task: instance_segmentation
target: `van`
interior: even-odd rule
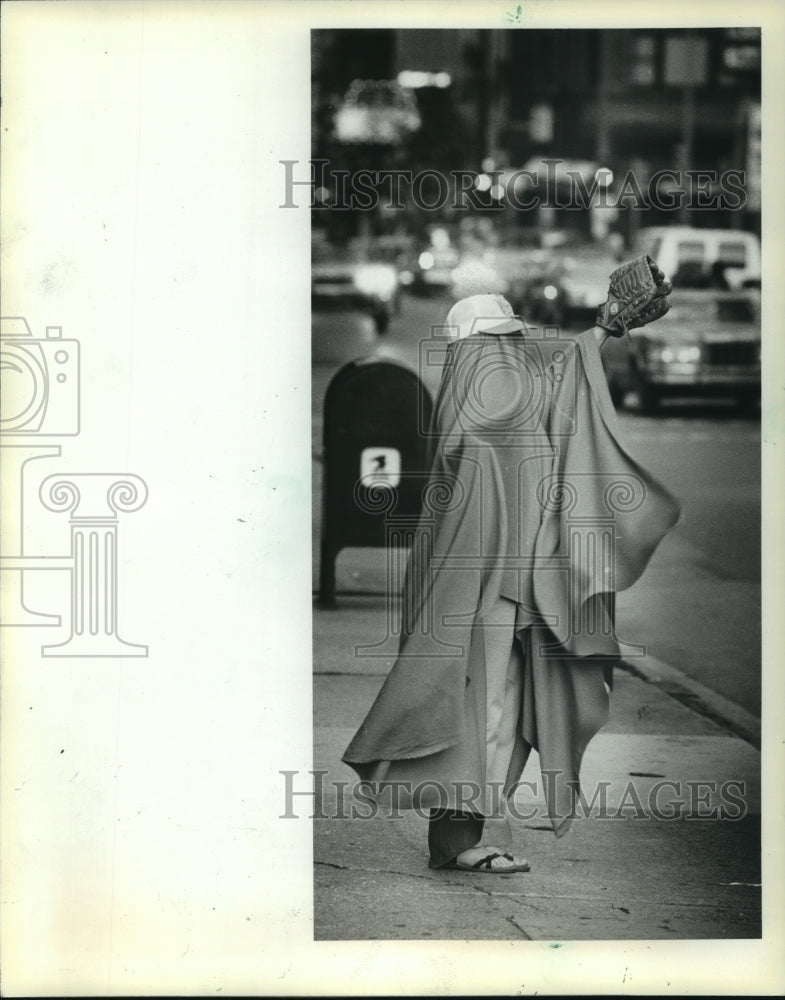
[[[761,273],[761,249],[758,235],[740,230],[722,229],[700,229],[687,226],[658,226],[643,228],[637,233],[632,245],[632,256],[648,253],[677,287],[713,287],[736,291],[742,288],[760,287]]]

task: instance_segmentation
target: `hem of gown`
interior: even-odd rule
[[[397,749],[379,751],[376,756],[367,758],[343,755],[340,760],[357,771],[357,766],[372,767],[381,763],[389,763],[398,760],[415,760],[441,752],[458,745],[461,741],[463,734],[458,734],[455,738],[437,743],[424,748],[419,747],[414,751],[401,751]]]

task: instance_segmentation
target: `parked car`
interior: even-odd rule
[[[415,294],[444,294],[450,289],[452,274],[459,261],[459,253],[447,228],[440,225],[432,228],[427,236],[411,241],[405,265],[401,267],[401,283]]]
[[[539,278],[546,269],[551,267],[553,259],[551,251],[543,248],[530,238],[522,238],[517,234],[513,234],[503,243],[491,250],[488,255],[492,264],[507,283],[506,295],[517,313],[521,313],[526,292]]]
[[[537,273],[527,285],[520,302],[520,312],[528,320],[536,324],[566,326],[578,324],[589,325],[593,322],[598,306],[606,299],[610,273],[618,266],[618,261],[607,249],[587,244],[579,247],[551,252],[539,266]]]
[[[630,258],[648,252],[677,288],[715,288],[733,290],[760,287],[761,275],[761,254],[760,241],[757,235],[745,231],[728,229],[700,229],[687,226],[676,225],[672,226],[645,227],[638,232],[632,246]]]
[[[312,249],[311,288],[312,311],[319,312],[356,310],[371,315],[379,333],[386,332],[391,318],[399,307],[400,287],[398,271],[393,264],[371,260],[323,242],[314,242]]]
[[[411,291],[417,294],[441,294],[450,290],[453,273],[459,262],[459,255],[457,249],[451,245],[443,247],[435,247],[429,244],[420,248],[411,264],[409,271],[408,283]]]
[[[612,397],[616,406],[622,406],[627,393],[632,390],[637,394],[640,407],[647,412],[654,411],[662,399],[675,396],[732,397],[744,408],[760,400],[761,364],[760,293],[754,290],[739,292],[674,290],[672,309],[654,324],[630,332],[629,338],[609,339],[603,347],[602,356]]]

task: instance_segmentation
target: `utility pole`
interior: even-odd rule
[[[478,166],[490,151],[491,84],[492,64],[492,41],[490,28],[478,31],[478,67],[477,90],[477,152],[476,161]]]
[[[690,83],[685,83],[682,92],[681,135],[681,160],[680,167],[683,184],[686,171],[693,168],[694,150],[695,112],[695,99],[694,86]],[[680,221],[683,225],[689,222],[690,207],[683,203],[680,209]]]
[[[681,115],[681,134],[679,168],[683,175],[685,171],[694,168],[695,102],[695,89],[708,81],[708,39],[696,37],[689,29],[683,36],[674,35],[666,39],[664,83],[673,86],[682,86]],[[683,204],[680,211],[680,222],[687,224],[690,218],[690,207]]]
[[[608,166],[611,155],[611,134],[609,118],[608,86],[609,82],[608,70],[610,63],[610,38],[608,30],[600,30],[599,35],[597,96],[596,100],[597,116],[597,133],[596,158],[600,166]]]

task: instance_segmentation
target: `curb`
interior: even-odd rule
[[[615,666],[656,687],[691,710],[709,719],[751,745],[757,750],[761,750],[761,720],[740,706],[674,667],[651,656],[644,656],[634,663],[621,659]]]
[[[761,747],[761,720],[747,710],[673,666],[650,655],[645,655],[632,661],[622,659],[613,664],[616,668],[654,686],[690,710],[708,719],[760,751]],[[359,590],[337,596],[384,598],[384,592],[373,590]],[[318,607],[319,593],[317,587],[313,592],[313,598]]]

